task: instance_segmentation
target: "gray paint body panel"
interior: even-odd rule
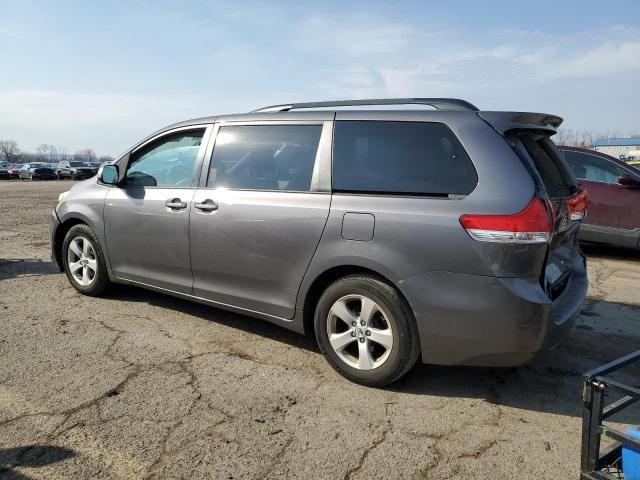
[[[175,290],[182,293],[191,293],[193,284],[189,252],[189,214],[195,189],[189,188],[138,188],[111,188],[106,198],[104,212],[106,245],[109,252],[112,271],[119,278],[155,284],[162,288]],[[165,207],[165,201],[177,198],[187,203],[187,208],[175,211]]]
[[[190,232],[194,287],[194,295],[214,301],[289,319],[293,318],[297,292],[308,265],[314,253],[327,219],[331,198],[329,194],[311,193],[242,191],[202,189],[196,193],[195,202],[211,199],[219,204],[218,210],[208,213],[192,210]]]

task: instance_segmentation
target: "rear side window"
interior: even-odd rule
[[[618,184],[618,176],[629,173],[624,168],[612,162],[597,156],[575,151],[565,151],[565,156],[574,173],[577,178],[592,181],[614,184]]]
[[[319,142],[323,125],[246,125],[244,126],[224,126],[220,128],[216,138],[207,186],[249,190],[309,191]]]
[[[336,121],[334,138],[332,185],[334,191],[430,195],[442,196],[470,194],[478,183],[477,173],[471,161],[453,132],[445,124],[420,122],[348,121]]]

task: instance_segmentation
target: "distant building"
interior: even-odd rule
[[[593,142],[593,149],[604,153],[616,158],[621,158],[621,156],[626,156],[627,153],[632,150],[640,150],[640,138],[607,138],[605,139],[598,139]]]

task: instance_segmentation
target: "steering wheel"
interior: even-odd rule
[[[167,171],[165,177],[166,181],[168,185],[181,186],[190,185],[192,177],[192,173],[190,169],[183,165],[172,165]]]

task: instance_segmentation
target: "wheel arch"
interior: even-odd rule
[[[304,293],[303,314],[303,326],[305,334],[315,335],[313,326],[315,310],[318,301],[327,287],[336,281],[347,276],[360,274],[374,277],[386,283],[395,289],[411,311],[411,305],[406,297],[397,284],[386,276],[371,268],[353,264],[354,265],[344,265],[334,266],[325,270],[316,276]]]
[[[62,251],[62,246],[67,232],[74,226],[80,224],[91,226],[86,220],[78,217],[72,217],[67,219],[59,225],[55,232],[53,239],[53,249],[56,262],[61,271],[63,270]]]

